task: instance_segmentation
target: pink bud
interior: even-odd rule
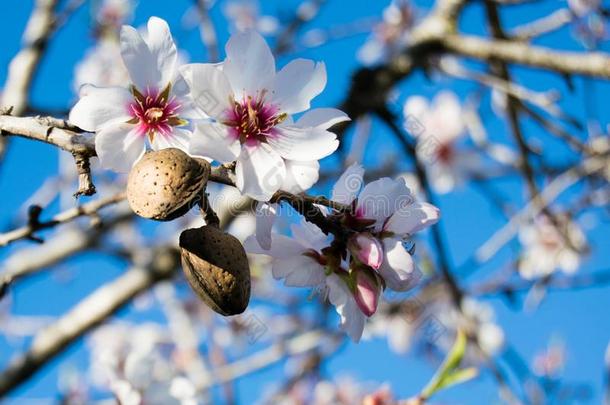
[[[356,284],[354,293],[355,301],[362,312],[367,316],[372,316],[376,311],[377,306],[380,293],[380,288],[377,281],[363,270],[358,270],[356,274]]]
[[[349,246],[350,250],[355,257],[362,263],[376,270],[381,266],[383,259],[383,248],[379,240],[371,235],[370,233],[360,233],[350,239]]]

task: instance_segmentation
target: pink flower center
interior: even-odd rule
[[[437,155],[440,161],[444,163],[450,163],[453,159],[454,155],[454,151],[452,145],[450,144],[444,144],[440,145],[437,151]]]
[[[151,142],[153,141],[155,134],[159,133],[165,135],[172,133],[172,127],[185,124],[185,121],[179,118],[177,114],[181,107],[174,97],[169,98],[170,87],[169,85],[161,92],[155,89],[147,89],[143,94],[132,86],[132,92],[134,99],[128,106],[129,112],[132,118],[129,122],[137,125],[139,133],[148,135]]]
[[[287,114],[280,112],[278,107],[269,103],[265,103],[264,97],[266,92],[263,92],[255,98],[248,96],[244,96],[243,100],[239,101],[232,99],[232,106],[224,112],[226,118],[223,123],[228,126],[231,136],[243,143],[260,142],[265,142],[267,137],[275,135],[275,126],[283,121],[287,118]]]

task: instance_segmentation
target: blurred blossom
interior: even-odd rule
[[[403,243],[416,233],[436,223],[440,215],[439,210],[430,204],[416,201],[402,178],[397,179],[383,178],[363,186],[364,168],[355,163],[345,171],[333,188],[331,200],[352,208],[350,211],[334,214],[336,222],[341,224],[347,230],[343,240],[337,238],[333,241],[316,226],[305,221],[291,226],[292,237],[271,233],[271,226],[258,227],[256,235],[247,239],[245,245],[250,252],[272,256],[272,274],[277,279],[284,279],[287,286],[304,287],[313,287],[323,292],[334,306],[341,318],[341,326],[355,342],[361,338],[366,319],[376,311],[382,285],[394,291],[406,291],[416,285],[422,275]],[[263,236],[259,231],[269,232]]]
[[[122,86],[129,81],[129,74],[123,63],[119,44],[116,39],[101,39],[93,48],[89,49],[82,61],[77,64],[74,77],[73,86],[74,91],[77,93],[82,86],[86,84],[91,84],[100,87],[105,87]]]
[[[495,318],[495,312],[492,306],[488,304],[468,297],[462,300],[461,306],[461,310],[457,310],[449,300],[445,301],[450,307],[450,309],[438,309],[436,315],[441,323],[446,327],[454,333],[450,334],[455,337],[455,332],[459,329],[465,331],[468,336],[473,336],[485,356],[492,356],[497,354],[504,344],[504,332],[497,324]],[[481,361],[481,355],[472,346],[467,350],[466,359],[473,363],[477,363]],[[447,342],[447,350],[453,341],[453,336],[450,342]]]
[[[260,402],[263,404],[300,405],[304,404],[317,405],[390,405],[395,403],[390,389],[385,385],[380,387],[376,384],[358,381],[348,376],[341,376],[332,380],[313,380],[310,378],[302,378],[288,388],[279,392],[277,392]]]
[[[133,16],[134,8],[135,10],[136,1],[132,0],[99,0],[94,3],[93,11],[97,23],[104,29],[112,29],[117,30],[125,23],[130,21]]]
[[[199,403],[195,387],[184,375],[179,364],[173,363],[176,357],[172,356],[176,349],[169,338],[169,334],[161,325],[145,324],[134,326],[127,324],[109,324],[94,332],[89,341],[91,352],[91,364],[94,382],[102,388],[111,391],[122,404],[139,405],[143,403],[163,405],[169,404],[188,405]]]
[[[409,31],[412,27],[414,23],[414,11],[410,0],[393,0],[391,4],[383,10],[383,20],[373,28],[373,32],[362,47],[358,51],[357,57],[364,65],[372,65],[382,63],[400,53],[408,43],[409,35]]]
[[[567,0],[570,9],[576,18],[574,22],[574,36],[586,47],[592,49],[598,47],[599,43],[608,38],[608,31],[606,17],[602,14],[601,7],[601,0]]]
[[[432,102],[421,96],[413,96],[408,98],[403,107],[404,127],[417,141],[417,152],[418,156],[426,166],[431,184],[438,193],[446,193],[452,190],[466,179],[468,172],[480,166],[478,156],[458,148],[458,142],[464,138],[466,126],[463,118],[465,113],[457,96],[449,91],[442,91],[436,95]]]
[[[559,224],[555,224],[547,215],[540,215],[531,222],[523,226],[519,232],[519,238],[524,250],[518,266],[521,276],[526,279],[532,279],[547,276],[559,269],[567,274],[575,273],[580,264],[581,253],[585,248],[586,241],[583,233],[575,222],[563,216],[555,216]]]
[[[576,15],[580,17],[598,10],[601,4],[601,0],[567,0],[569,7],[574,13]]]
[[[430,292],[425,290],[418,298],[406,299],[402,301],[394,301],[381,307],[380,314],[376,315],[367,330],[373,336],[385,336],[392,351],[399,354],[404,354],[416,343],[437,348],[446,353],[451,348],[458,330],[462,330],[476,342],[477,346],[469,345],[466,354],[466,361],[472,364],[477,364],[481,362],[481,350],[485,356],[492,356],[498,353],[504,344],[504,333],[495,320],[495,313],[492,306],[468,297],[463,299],[459,310],[445,291]]]
[[[243,32],[249,30],[254,30],[259,32],[264,35],[274,34],[279,29],[279,21],[274,16],[264,15],[260,15],[260,9],[258,0],[230,0],[223,5],[223,13],[231,25],[231,32]]]
[[[553,379],[559,377],[562,371],[566,361],[566,351],[565,346],[562,341],[552,341],[546,349],[535,356],[533,363],[533,370],[538,376]]]

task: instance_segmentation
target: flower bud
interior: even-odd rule
[[[369,275],[367,270],[361,269],[356,271],[356,280],[354,292],[354,296],[357,304],[361,311],[367,316],[372,316],[376,311],[378,305],[378,301],[380,293],[380,287],[378,281],[373,276]]]
[[[348,246],[353,256],[357,258],[362,263],[376,270],[380,267],[383,261],[383,248],[379,240],[371,235],[370,233],[358,233],[349,240]]]

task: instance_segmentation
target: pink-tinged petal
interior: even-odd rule
[[[358,233],[349,240],[348,245],[353,256],[357,258],[362,263],[377,270],[381,265],[384,255],[382,245],[380,241],[369,233]]]
[[[244,242],[244,247],[248,253],[257,254],[263,254],[279,259],[283,259],[292,257],[296,255],[300,255],[308,249],[302,245],[297,241],[287,236],[276,234],[272,234],[271,249],[263,249],[260,245],[255,235],[248,237]]]
[[[348,205],[352,203],[360,191],[363,183],[364,168],[359,164],[355,163],[348,167],[335,184],[332,191],[331,199],[335,202]]]
[[[362,335],[364,328],[366,317],[361,311],[356,303],[354,298],[346,284],[340,277],[335,274],[331,274],[326,278],[326,282],[329,292],[328,297],[331,304],[335,306],[337,312],[341,319],[340,321],[341,329],[347,333],[354,342],[358,342]]]
[[[333,153],[337,148],[339,144],[335,134],[320,128],[301,128],[294,126],[289,126],[279,125],[276,127],[277,135],[267,137],[267,143],[275,149],[279,155],[286,159],[293,160],[308,161],[321,159]]]
[[[169,148],[176,148],[188,153],[192,137],[192,132],[185,128],[173,127],[172,128],[171,132],[166,134],[158,132],[155,135],[151,144],[152,150],[159,150]]]
[[[249,32],[233,34],[227,43],[225,48],[227,57],[223,66],[223,70],[227,76],[233,89],[236,99],[241,99],[245,91],[245,95],[255,96],[257,91],[270,88],[275,76],[275,60],[269,47],[262,36],[253,31],[247,31]]]
[[[310,60],[302,59],[295,59],[289,63],[276,74],[275,79],[275,83],[273,87],[273,104],[279,105],[281,110],[289,114],[293,114],[301,112],[310,108],[310,103],[313,98],[320,94],[326,85],[327,79],[325,65],[322,63],[316,63]]]
[[[229,82],[225,74],[219,65],[207,64],[189,64],[181,67],[180,72],[182,77],[188,85],[190,91],[190,95],[196,107],[211,117],[220,120],[225,119],[224,115],[228,109],[232,108],[230,101],[233,91]]]
[[[146,40],[152,56],[156,62],[155,66],[160,74],[160,81],[156,84],[159,89],[163,88],[172,81],[177,72],[177,49],[171,34],[168,24],[163,20],[157,17],[152,17],[148,20],[147,29],[147,36]]]
[[[316,108],[318,109],[313,109],[306,112],[300,117],[296,124],[298,126],[303,128],[310,127],[314,127],[322,129],[327,129],[341,122],[348,121],[351,119],[345,113],[337,109],[331,108]]]
[[[372,316],[376,311],[378,305],[378,301],[380,293],[380,287],[375,279],[369,275],[364,271],[357,271],[356,276],[356,282],[354,296],[356,303],[364,315],[368,317]]]
[[[388,178],[382,178],[366,185],[358,197],[356,215],[361,218],[376,220],[375,229],[380,231],[385,220],[393,214],[397,210],[413,202],[413,196],[402,178],[395,180]]]
[[[440,218],[440,210],[436,207],[428,203],[416,202],[398,210],[390,217],[385,226],[384,229],[395,234],[403,236],[411,235],[438,222]]]
[[[271,249],[272,238],[271,235],[272,228],[277,215],[277,204],[271,204],[259,202],[256,207],[256,237],[259,244],[263,249],[267,250]]]
[[[139,133],[138,129],[133,125],[125,123],[111,126],[105,126],[102,130],[98,132],[95,138],[95,146],[97,154],[103,167],[119,172],[128,172],[132,167],[144,154],[146,150],[145,143],[145,136]]]
[[[225,163],[233,161],[239,156],[241,149],[239,142],[230,136],[225,126],[221,124],[208,122],[196,122],[189,150],[190,155],[204,157],[208,157],[220,162]]]
[[[280,189],[296,194],[300,193],[308,189],[316,183],[319,177],[319,164],[317,160],[304,162],[302,161],[285,160],[286,172],[286,176]]]
[[[106,125],[111,125],[130,120],[131,116],[129,115],[128,106],[133,97],[126,89],[119,87],[99,88],[92,85],[84,85],[80,91],[80,99],[70,112],[69,117],[69,121],[80,128],[87,131],[95,131],[99,130]]]
[[[235,170],[236,180],[236,187],[243,193],[254,199],[261,201],[268,201],[275,192],[279,189],[283,182],[286,175],[286,170],[283,159],[268,144],[262,143],[252,145],[244,144],[240,155],[237,161]]]
[[[157,60],[140,34],[134,27],[128,26],[122,26],[120,34],[120,42],[122,59],[128,71],[132,84],[142,91],[148,88],[157,87],[162,79],[161,73],[157,67]]]
[[[283,259],[277,259],[272,262],[272,273],[275,279],[285,279],[284,284],[291,287],[316,287],[324,283],[326,277],[324,267],[310,257],[303,254]]]
[[[396,238],[387,238],[383,240],[385,254],[383,262],[378,272],[384,279],[387,287],[395,291],[406,291],[412,288],[418,283],[422,276],[421,272],[417,267],[408,251],[404,247],[401,240]]]

